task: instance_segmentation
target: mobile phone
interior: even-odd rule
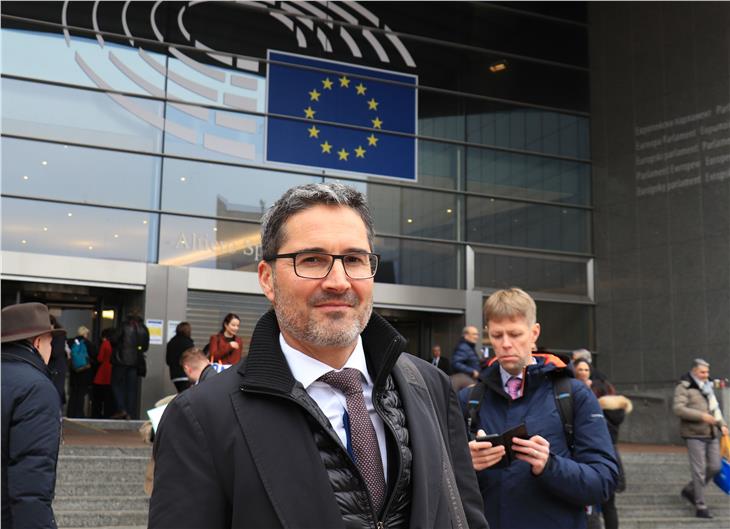
[[[501,440],[501,436],[498,434],[487,434],[485,435],[479,435],[474,439],[478,442],[491,442],[495,447],[495,441],[497,441],[496,445],[497,444],[503,444],[499,442]]]

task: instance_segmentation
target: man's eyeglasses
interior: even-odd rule
[[[321,279],[327,276],[332,269],[336,259],[341,259],[346,275],[352,279],[368,279],[375,276],[379,260],[379,255],[374,253],[362,253],[332,254],[316,252],[297,252],[293,253],[280,254],[264,258],[265,262],[285,258],[292,258],[295,274],[300,277],[311,279]]]

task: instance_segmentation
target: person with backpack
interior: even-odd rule
[[[95,347],[89,339],[90,332],[88,328],[82,325],[77,329],[77,336],[67,342],[70,349],[69,376],[70,393],[67,412],[68,418],[86,418],[85,402],[87,397],[90,399],[92,385],[95,372],[97,351]]]
[[[611,496],[616,485],[618,468],[606,423],[597,399],[586,385],[574,379],[565,362],[553,354],[533,353],[540,331],[534,299],[518,287],[494,292],[485,303],[484,314],[495,356],[482,372],[477,385],[462,390],[459,395],[469,431],[475,439],[469,443],[473,467],[476,472],[485,507],[485,514],[491,529],[521,529],[528,528],[555,529],[583,529],[587,525],[585,506],[603,503]]]
[[[111,383],[116,411],[110,418],[115,419],[138,419],[138,409],[137,399],[139,388],[139,376],[146,376],[146,361],[144,353],[149,349],[149,331],[138,314],[134,313],[129,314],[124,322],[118,329],[112,341],[112,374]]]

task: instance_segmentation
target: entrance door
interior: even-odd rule
[[[402,334],[408,341],[405,351],[423,359],[430,359],[431,347],[435,345],[440,345],[445,356],[450,357],[449,352],[458,341],[464,323],[464,316],[460,314],[453,314],[386,308],[375,308],[376,312],[382,316]]]

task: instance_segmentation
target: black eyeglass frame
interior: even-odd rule
[[[376,275],[380,259],[380,254],[369,252],[352,252],[345,254],[331,254],[326,252],[308,251],[301,251],[283,254],[278,254],[262,259],[267,262],[283,258],[291,258],[295,274],[304,279],[323,279],[327,277],[334,266],[335,261],[339,258],[342,262],[344,271],[348,278],[355,280],[370,279]],[[332,257],[330,265],[326,273],[320,277],[314,278],[300,275],[297,270],[296,261],[296,257],[303,254],[314,254]],[[351,256],[374,256],[376,260],[373,268],[372,275],[365,277],[352,277],[349,273],[344,258]]]

